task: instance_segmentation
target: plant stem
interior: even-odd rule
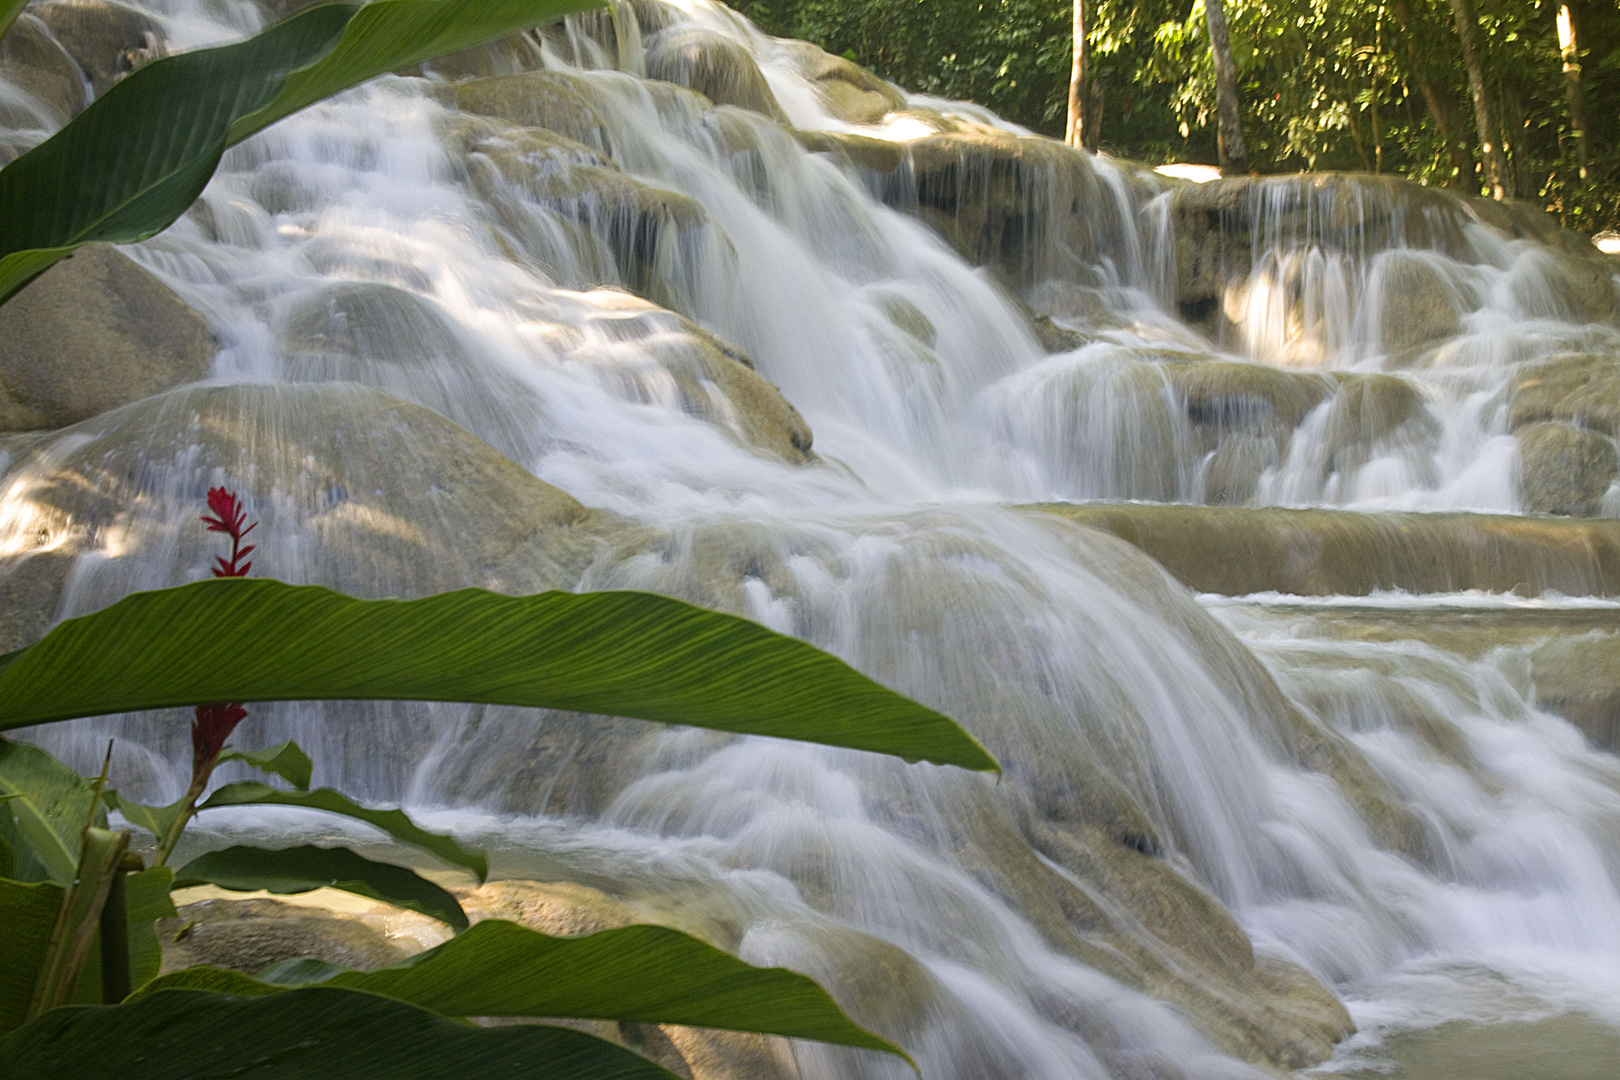
[[[116,1004],[123,1001],[132,991],[132,978],[127,899],[127,879],[129,872],[144,869],[140,855],[126,852],[117,871],[113,876],[100,914],[102,1001],[106,1004]]]

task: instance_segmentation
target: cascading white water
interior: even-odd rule
[[[1135,551],[1100,534],[1001,506],[1041,498],[1200,501],[1214,489],[1214,462],[1249,454],[1257,503],[1517,510],[1502,390],[1513,367],[1552,353],[1616,348],[1617,331],[1565,307],[1544,250],[1430,206],[1370,237],[1362,205],[1388,192],[1261,185],[1244,199],[1255,225],[1247,272],[1224,283],[1215,343],[1177,317],[1183,267],[1164,185],[1110,162],[1057,152],[1045,186],[1025,185],[1009,236],[1073,194],[1084,229],[1023,237],[1029,301],[1081,336],[1050,356],[1005,286],[907,212],[933,205],[920,164],[883,178],[807,149],[779,123],[640,76],[654,31],[624,5],[612,44],[589,22],[497,57],[504,73],[543,63],[549,80],[493,104],[441,79],[389,77],[304,112],[231,151],[197,210],[132,253],[207,317],[222,345],[210,382],[244,389],[183,391],[6,451],[0,546],[16,575],[41,551],[73,552],[54,617],[94,610],[131,590],[202,577],[208,556],[193,523],[208,484],[241,485],[261,523],[258,572],[375,595],[410,595],[460,585],[651,588],[737,611],[832,650],[881,680],[961,719],[1007,766],[1003,781],[853,753],[507,710],[434,706],[256,707],[242,739],[294,736],[316,753],[321,779],[375,798],[403,798],[494,848],[500,871],[567,878],[658,902],[672,921],[729,927],[741,956],[815,974],[863,1021],[905,1043],[930,1077],[1249,1077],[1312,1061],[1324,1006],[1289,980],[1295,963],[1342,992],[1367,1030],[1357,1052],[1385,1032],[1471,1013],[1483,970],[1546,1013],[1575,1009],[1620,1027],[1620,987],[1597,969],[1620,960],[1620,771],[1565,723],[1538,710],[1518,653],[1472,659],[1409,641],[1341,642],[1292,607],[1193,599]],[[425,474],[416,491],[396,465],[443,453],[447,441],[363,388],[390,393],[451,420],[601,515],[567,552],[524,547],[526,502],[498,520]],[[907,139],[937,131],[939,114],[998,131],[984,111],[928,98],[864,128],[832,117],[788,50],[725,9],[690,0],[661,12],[746,47],[794,127]],[[85,722],[40,738],[81,765],[114,732],[126,788],[160,796],[181,787],[174,717]],[[1437,278],[1457,325],[1417,368],[1394,370],[1391,292],[1411,272]],[[177,49],[232,38],[258,23],[251,4],[152,3]],[[793,1056],[804,1078],[907,1075],[874,1055],[798,1045]],[[1280,437],[1276,392],[1210,394],[1200,372],[1236,371],[1288,376],[1300,413]],[[815,460],[790,409],[722,356],[703,329],[741,348],[815,432]],[[536,108],[569,142],[511,120]],[[91,479],[64,493],[62,469]]]

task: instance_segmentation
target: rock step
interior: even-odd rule
[[[1027,507],[1112,533],[1142,550],[1194,591],[1233,595],[1272,591],[1300,595],[1363,595],[1384,589],[1428,593],[1478,590],[1536,596],[1547,592],[1591,596],[1620,596],[1620,521],[1458,513],[1359,512],[1323,509],[1301,510],[1153,504],[1045,504]]]

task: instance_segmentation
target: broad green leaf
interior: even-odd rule
[[[574,710],[811,741],[984,770],[997,769],[994,759],[952,720],[877,684],[827,653],[738,617],[712,612],[663,596],[639,592],[549,593],[514,598],[471,588],[410,601],[354,599],[317,586],[292,586],[266,579],[217,579],[128,597],[100,612],[63,622],[36,644],[0,658],[0,730],[73,717],[212,702],[311,699],[402,699],[475,702]]]
[[[307,10],[244,42],[177,55],[149,63],[115,85],[55,135],[0,170],[0,301],[76,247],[94,241],[129,242],[147,238],[171,224],[200,194],[216,168],[234,121],[276,99],[290,73],[314,62],[332,50],[358,7],[350,5],[328,5]]]
[[[44,962],[52,931],[62,905],[64,889],[50,882],[26,883],[0,878],[0,1033],[10,1031],[26,1020],[39,971]]]
[[[105,824],[105,812],[96,806],[94,784],[59,762],[50,754],[34,746],[0,739],[0,795],[13,796],[0,804],[0,836],[12,847],[15,861],[12,875],[22,880],[49,880],[66,887],[73,883],[79,861],[82,831],[95,813],[95,824]]]
[[[131,802],[121,798],[116,791],[104,791],[103,799],[109,807],[118,811],[130,823],[151,833],[159,840],[166,836],[185,807],[185,798],[164,806],[153,807]]]
[[[364,808],[333,789],[325,788],[309,792],[282,791],[260,783],[244,782],[225,786],[217,790],[201,805],[200,810],[242,805],[281,805],[323,811],[363,821],[385,831],[398,840],[421,848],[451,863],[472,870],[482,883],[488,876],[487,860],[484,854],[466,849],[451,837],[422,830],[399,809],[377,810]]]
[[[308,9],[243,42],[156,59],[123,79],[55,135],[0,170],[0,303],[76,247],[92,241],[127,243],[151,237],[177,219],[206,187],[225,149],[266,126],[325,97],[379,75],[440,55],[478,45],[571,12],[600,6],[602,0],[376,0],[368,5],[328,4]]]
[[[372,861],[343,848],[322,848],[307,845],[276,850],[237,846],[199,856],[176,872],[174,888],[208,884],[235,891],[267,891],[279,894],[296,894],[331,887],[414,910],[448,923],[459,931],[467,928],[469,920],[452,894],[404,867]]]
[[[174,872],[169,867],[154,867],[128,875],[127,894],[132,986],[137,988],[157,977],[161,967],[161,948],[154,923],[159,919],[176,917],[177,913],[170,895],[174,879]]]
[[[177,990],[151,994],[124,1005],[59,1008],[0,1038],[0,1057],[8,1080],[183,1080],[228,1076],[233,1080],[637,1080],[674,1080],[673,1074],[632,1052],[580,1032],[538,1024],[483,1028],[441,1017],[411,1005],[370,994],[316,986],[257,998]]]
[[[230,131],[232,145],[284,117],[351,86],[434,57],[480,45],[567,14],[602,7],[605,0],[375,0],[360,9],[329,56],[289,77],[276,99],[251,114],[242,115]]]
[[[243,752],[234,750],[228,750],[219,755],[218,762],[239,761],[259,770],[283,778],[301,791],[307,791],[312,780],[313,764],[306,754],[294,741],[290,740],[277,746],[256,751]]]
[[[567,938],[552,937],[502,920],[486,920],[434,949],[383,969],[361,972],[296,961],[267,968],[251,986],[241,977],[205,967],[181,970],[160,978],[150,990],[178,987],[261,994],[265,983],[281,981],[338,986],[392,997],[451,1016],[514,1016],[617,1020],[675,1024],[776,1034],[879,1050],[909,1058],[898,1046],[856,1025],[820,986],[805,976],[780,968],[757,968],[684,933],[662,926],[638,925]]]

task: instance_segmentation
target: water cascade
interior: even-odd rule
[[[757,961],[813,974],[861,1021],[906,1045],[936,1080],[1222,1080],[1371,1066],[1411,1032],[1571,1021],[1610,1049],[1620,1038],[1620,525],[1620,288],[1604,255],[1535,214],[1370,176],[1184,182],[1034,137],[973,106],[910,94],[804,43],[772,39],[708,0],[635,0],[364,85],[232,149],[201,201],[167,233],[121,252],[91,249],[43,277],[0,317],[0,578],[5,649],[130,592],[204,577],[210,551],[196,518],[210,484],[239,487],[260,524],[256,571],[369,596],[411,596],[472,584],[508,591],[636,587],[682,596],[805,638],[963,722],[1005,763],[1004,779],[786,743],[510,709],[401,704],[256,706],[239,740],[299,738],[329,781],[375,799],[401,799],[494,852],[497,874],[586,885]],[[239,0],[46,0],[29,8],[0,58],[0,161],[34,144],[143,57],[235,39],[295,5]],[[80,721],[37,739],[82,768],[116,735],[119,787],[157,800],[184,788],[177,715]],[[695,1076],[904,1077],[907,1068],[863,1051],[772,1044],[690,1069]],[[97,377],[78,379],[70,353],[83,341]]]

